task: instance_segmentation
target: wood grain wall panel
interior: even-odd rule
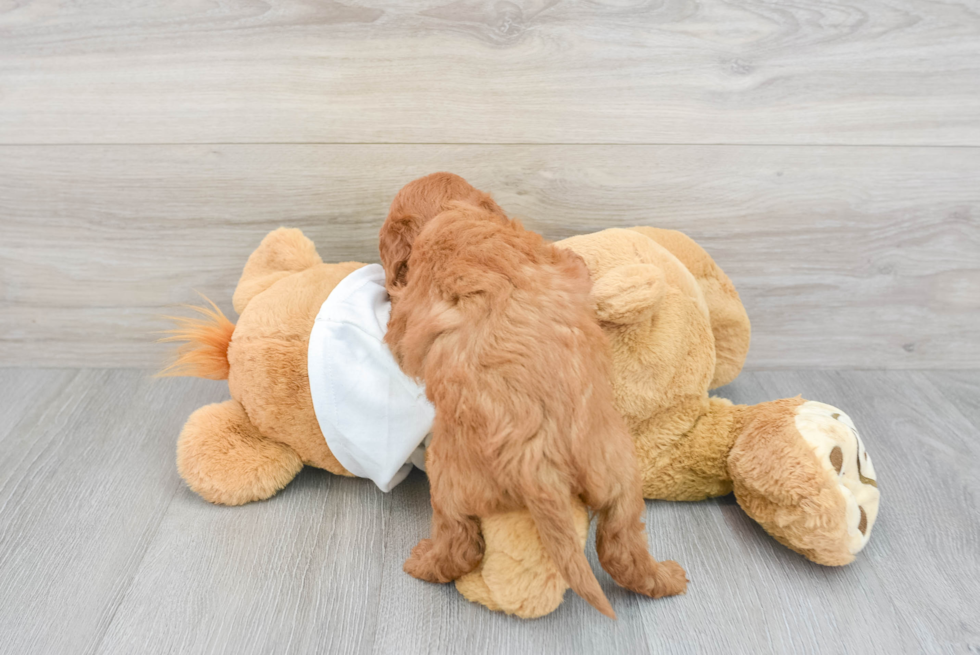
[[[644,224],[683,230],[699,241],[734,279],[755,326],[749,368],[978,367],[980,355],[980,148],[687,146],[553,146],[231,145],[225,146],[10,146],[0,150],[0,363],[18,365],[156,366],[165,353],[150,334],[166,325],[155,318],[176,303],[195,301],[195,288],[230,311],[230,296],[247,256],[268,231],[282,225],[301,227],[315,242],[326,261],[377,261],[376,236],[390,200],[404,182],[436,170],[456,171],[493,194],[508,211],[553,239],[610,227]]]
[[[678,143],[980,145],[980,8],[974,3],[903,0],[855,0],[849,3],[673,0],[661,2],[519,0],[298,2],[283,0],[263,2],[189,0],[173,3],[31,1],[0,4],[0,143],[366,143]]]

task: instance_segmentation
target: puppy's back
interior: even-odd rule
[[[572,305],[576,312],[588,311],[588,295],[591,285],[588,271],[580,257],[570,250],[557,248],[537,233],[524,229],[520,222],[500,215],[466,205],[459,205],[430,220],[417,237],[409,263],[409,268],[424,269],[431,277],[426,282],[448,299],[456,299],[482,294],[498,299],[509,298],[518,291],[521,299],[548,298],[562,306]]]
[[[411,286],[430,289],[429,302],[441,303],[454,318],[452,327],[431,340],[424,377],[433,394],[448,394],[443,400],[455,407],[463,400],[478,422],[487,424],[491,448],[519,448],[522,441],[541,440],[543,422],[553,427],[545,438],[572,469],[576,453],[585,454],[577,443],[596,421],[605,422],[613,415],[608,345],[589,304],[591,284],[587,268],[576,254],[558,248],[516,222],[469,207],[457,207],[434,218],[417,237],[409,263]]]
[[[615,616],[579,547],[572,521],[571,498],[583,493],[594,496],[587,487],[592,478],[610,476],[589,470],[590,462],[611,460],[602,450],[607,431],[614,430],[628,443],[629,438],[612,403],[607,345],[589,305],[590,278],[583,262],[571,252],[558,249],[518,223],[466,207],[439,214],[420,233],[408,262],[408,287],[430,289],[428,301],[442,307],[432,314],[454,314],[456,327],[424,340],[431,345],[425,357],[425,381],[444,427],[439,452],[452,452],[454,462],[466,462],[469,493],[482,488],[499,504],[481,508],[499,512],[501,505],[524,506],[530,511],[547,550],[575,591],[606,615]]]

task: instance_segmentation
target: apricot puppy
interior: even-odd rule
[[[580,548],[573,524],[572,496],[579,496],[597,514],[597,550],[602,567],[622,586],[653,597],[682,593],[686,586],[685,572],[674,562],[657,563],[649,553],[642,517],[645,508],[631,438],[613,403],[608,345],[589,304],[590,278],[582,261],[569,251],[559,249],[511,219],[478,195],[455,202],[446,198],[428,208],[440,212],[433,216],[403,211],[389,217],[380,235],[381,254],[393,301],[386,340],[405,373],[423,381],[436,413],[427,459],[433,512],[430,538],[421,540],[405,563],[405,570],[416,578],[446,583],[474,569],[482,557],[479,517],[526,507],[532,516],[546,549],[572,588],[606,616],[616,617]]]

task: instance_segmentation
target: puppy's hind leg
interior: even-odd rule
[[[685,593],[687,582],[685,571],[674,561],[658,562],[649,554],[645,528],[642,519],[646,509],[638,479],[635,462],[631,452],[630,457],[621,459],[620,465],[627,470],[619,470],[617,475],[591,475],[593,487],[586,495],[586,501],[597,513],[597,551],[601,565],[618,584],[633,591],[656,598]]]
[[[657,562],[649,553],[644,526],[640,519],[641,513],[630,506],[638,503],[626,499],[633,494],[627,494],[598,509],[597,534],[597,551],[601,565],[618,584],[633,591],[656,598],[684,593],[687,585],[686,574],[682,567],[674,561]],[[637,493],[635,497],[642,510],[643,500]]]
[[[414,577],[431,582],[445,583],[457,579],[476,568],[483,556],[484,544],[478,519],[467,513],[463,499],[464,489],[473,490],[472,477],[467,471],[462,470],[457,459],[442,452],[447,440],[444,433],[446,429],[437,416],[433,429],[433,439],[426,458],[426,467],[430,482],[430,494],[433,511],[430,538],[421,540],[413,549],[403,567],[405,571]]]
[[[482,558],[484,545],[480,530],[479,521],[474,517],[448,514],[438,509],[433,498],[433,509],[431,537],[420,541],[412,550],[410,557],[404,562],[403,570],[416,578],[433,583],[446,583],[461,577],[476,568]]]

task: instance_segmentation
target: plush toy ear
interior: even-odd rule
[[[420,217],[412,214],[389,215],[379,234],[379,246],[380,256],[386,277],[386,286],[390,289],[404,286],[406,280],[408,260],[410,256],[413,243],[421,229],[423,221]]]
[[[598,317],[601,321],[625,325],[641,322],[652,317],[666,291],[666,284],[664,276],[660,268],[652,264],[632,264],[617,267],[609,271],[594,282],[591,295]]]

